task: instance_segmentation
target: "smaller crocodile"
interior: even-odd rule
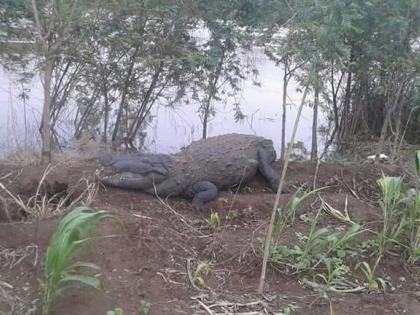
[[[106,185],[123,188],[140,190],[152,194],[156,194],[163,197],[174,196],[181,196],[192,199],[193,205],[200,209],[208,202],[216,198],[220,189],[224,189],[247,182],[253,178],[258,170],[268,182],[273,191],[277,190],[279,177],[270,165],[277,158],[272,141],[259,136],[238,134],[227,134],[196,141],[186,147],[178,153],[169,155],[163,154],[142,153],[124,154],[115,157],[105,152],[99,152],[98,157],[100,162],[103,166],[108,167],[112,170],[112,175],[100,177],[101,182]]]

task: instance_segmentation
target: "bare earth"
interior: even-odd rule
[[[223,304],[226,311],[253,314],[275,314],[291,303],[297,308],[291,314],[329,314],[330,300],[335,314],[420,314],[420,291],[412,273],[407,273],[399,257],[385,259],[378,275],[389,278],[393,288],[384,293],[328,294],[327,300],[312,288],[304,286],[297,275],[288,273],[286,269],[269,267],[264,300],[256,304],[260,299],[256,293],[261,269],[261,251],[258,239],[262,236],[268,223],[275,196],[261,178],[257,178],[235,194],[235,190],[222,192],[217,200],[207,205],[206,210],[200,212],[193,210],[188,201],[180,199],[168,199],[165,204],[154,197],[140,192],[101,187],[92,205],[96,209],[104,209],[115,213],[120,220],[108,220],[102,223],[98,232],[103,237],[79,254],[81,260],[93,262],[102,268],[98,276],[102,282],[102,290],[79,287],[69,288],[53,307],[53,314],[75,315],[85,314],[98,315],[120,306],[126,314],[145,314],[146,304],[151,303],[150,314],[209,314],[200,303],[210,306],[224,302],[237,303],[235,311],[231,304]],[[39,221],[7,222],[5,215],[0,213],[0,280],[12,286],[8,291],[10,296],[19,298],[16,303],[30,303],[38,297],[38,279],[42,279],[42,260],[49,240],[58,222],[59,217]],[[316,187],[332,186],[322,193],[324,199],[336,208],[342,210],[347,196],[349,213],[354,221],[373,228],[380,218],[380,212],[376,204],[379,196],[375,181],[381,174],[400,175],[403,170],[387,165],[358,164],[321,164]],[[97,164],[92,159],[70,163],[64,163],[48,177],[48,185],[44,188],[51,192],[64,191],[78,181],[81,176],[92,176]],[[42,167],[15,168],[0,164],[0,178],[11,173],[3,182],[8,184],[11,191],[24,197],[33,194],[42,173]],[[293,244],[296,240],[295,231],[308,232],[308,224],[301,219],[303,214],[318,211],[320,201],[312,197],[299,208],[294,224],[286,229],[282,239],[285,244]],[[302,184],[312,185],[315,164],[293,162],[288,172],[287,183],[291,193]],[[187,272],[193,273],[198,263],[207,260],[213,262],[214,268],[204,278],[207,289],[193,288]],[[208,221],[211,211],[218,212],[222,222],[216,232],[209,228]],[[324,214],[321,224],[338,229],[344,225],[333,218]],[[10,307],[0,295],[0,315]],[[212,307],[214,314],[224,312],[220,305]],[[284,194],[281,199],[283,205],[292,194]],[[354,277],[363,283],[364,277],[355,273]],[[23,215],[17,213],[8,214],[17,219]],[[282,164],[277,162],[275,167],[279,172]],[[6,256],[7,250],[16,256]],[[356,196],[351,193],[350,188],[356,192]]]

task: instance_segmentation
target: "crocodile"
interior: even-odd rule
[[[259,136],[239,134],[226,134],[193,142],[179,152],[174,154],[134,153],[115,156],[105,151],[98,151],[98,161],[112,172],[108,175],[99,176],[99,181],[108,186],[139,190],[162,197],[179,196],[191,199],[194,206],[199,209],[203,208],[204,204],[216,198],[220,189],[224,189],[250,181],[259,172],[266,179],[273,191],[277,191],[279,177],[270,165],[276,158],[276,153],[272,141]]]

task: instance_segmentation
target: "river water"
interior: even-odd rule
[[[273,140],[276,150],[280,151],[282,86],[282,68],[277,66],[265,56],[261,50],[255,48],[252,53],[259,72],[258,81],[261,85],[256,87],[251,80],[245,80],[242,84],[244,88],[238,97],[242,112],[247,116],[243,121],[235,122],[233,109],[231,103],[220,102],[215,104],[217,114],[209,123],[208,136],[212,136],[235,132],[235,133],[254,134]],[[28,86],[30,87],[29,97],[25,102],[18,96],[23,91],[17,75],[0,68],[0,154],[13,151],[24,146],[39,147],[39,135],[37,129],[40,119],[43,96],[42,85],[38,76],[34,77]],[[202,131],[201,122],[197,112],[197,104],[190,104],[169,108],[157,105],[152,113],[155,117],[146,130],[147,134],[145,142],[146,147],[150,152],[173,153],[194,140],[200,139]],[[300,86],[292,80],[289,84],[288,97],[288,107],[286,131],[286,142],[290,137],[301,95],[296,89]],[[311,147],[312,109],[305,106],[300,122],[296,140],[302,142],[307,149]],[[322,111],[319,115],[319,125],[323,124],[327,119]],[[319,144],[323,142],[320,136]],[[27,113],[25,118],[25,108]]]

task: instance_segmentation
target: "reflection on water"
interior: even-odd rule
[[[232,132],[259,135],[273,140],[276,150],[280,151],[282,86],[282,69],[274,65],[259,49],[255,49],[253,53],[260,73],[258,79],[262,86],[255,86],[250,79],[243,82],[243,91],[235,101],[239,101],[242,112],[247,116],[243,121],[236,123],[232,106],[233,101],[227,103],[219,102],[216,106],[217,115],[209,122],[208,135],[213,136]],[[169,153],[178,151],[182,147],[194,140],[200,139],[202,131],[201,122],[197,113],[198,105],[192,103],[172,108],[167,108],[163,106],[156,106],[153,112],[155,117],[146,130],[147,136],[145,143],[149,151],[156,152]],[[0,152],[9,151],[17,146],[22,146],[25,140],[24,107],[19,95],[21,91],[16,75],[0,70]],[[28,110],[27,121],[29,132],[27,130],[26,141],[34,147],[39,139],[36,129],[39,122],[43,96],[42,86],[38,76],[29,85],[31,89],[26,105]],[[289,85],[288,98],[289,107],[286,130],[286,139],[290,138],[297,111],[296,107],[300,100],[302,94],[296,90],[298,86],[295,82],[291,81]],[[301,142],[309,149],[311,144],[312,109],[306,106],[302,113],[296,140]],[[319,118],[320,124],[325,121],[325,116],[321,112]]]

